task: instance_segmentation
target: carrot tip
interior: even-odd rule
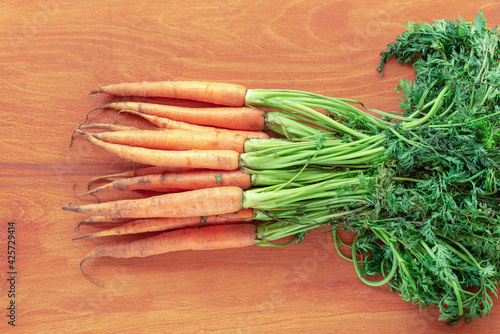
[[[71,147],[73,143],[74,137],[76,133],[76,129],[73,129],[71,133],[70,139],[67,148],[68,151],[72,149]]]
[[[82,232],[79,231],[79,228],[82,223],[84,223],[84,221],[79,222],[74,228],[74,231],[81,234]]]
[[[89,190],[83,193],[79,194],[74,194],[76,197],[80,197],[88,195],[92,195],[98,192],[102,191],[102,189],[98,188],[94,188],[96,189]]]
[[[74,240],[69,241],[74,245],[82,248],[86,250],[87,252],[88,250],[88,249],[82,245],[78,244],[75,242],[74,241]]]
[[[93,280],[88,276],[84,273],[83,268],[83,266],[82,268],[84,262],[90,258],[88,257],[84,257],[80,263],[80,270],[82,275],[88,280],[94,284],[100,287],[104,287],[103,285]]]
[[[74,206],[64,205],[63,204],[62,209],[66,211],[76,212],[80,213],[81,212],[81,208],[77,206]]]
[[[86,219],[81,221],[74,227],[74,231],[78,233],[83,234],[83,233],[79,231],[80,226],[84,224],[89,224],[89,219]]]
[[[103,91],[103,89],[100,85],[97,89],[93,90],[89,93],[89,97],[91,97],[91,98]]]
[[[73,238],[72,241],[79,240],[83,239],[88,238],[91,236],[87,234],[84,235],[81,235],[83,236]],[[78,231],[76,231],[79,233],[82,233]]]
[[[109,181],[109,178],[113,176],[114,175],[104,175],[106,176],[102,176],[94,177],[90,179],[89,180],[86,185],[86,190],[88,191],[92,190],[90,188],[91,184],[99,181],[104,180]]]
[[[102,109],[110,108],[110,103],[105,103],[107,104],[104,104],[93,109],[93,110],[97,110]]]
[[[106,106],[107,104],[93,108],[87,112],[87,116],[86,120],[88,120],[88,116],[91,112],[105,108],[106,108]]]

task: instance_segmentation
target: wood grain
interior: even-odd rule
[[[0,122],[0,255],[0,288],[0,330],[24,333],[413,333],[496,333],[500,325],[498,306],[491,313],[490,318],[450,328],[437,320],[438,312],[433,308],[419,310],[418,306],[404,302],[385,287],[372,288],[359,281],[351,265],[334,252],[331,236],[318,231],[310,234],[302,244],[279,249],[252,247],[246,249],[203,252],[183,252],[142,259],[100,259],[88,263],[87,272],[106,286],[100,289],[84,279],[78,271],[78,264],[85,251],[69,241],[77,235],[72,229],[82,217],[60,210],[62,205],[76,200],[72,193],[74,184],[79,191],[90,177],[133,168],[129,162],[118,160],[80,140],[68,151],[68,139],[73,128],[88,110],[108,101],[104,96],[89,98],[86,94],[100,84],[148,80],[207,80],[237,83],[252,88],[284,88],[306,90],[333,96],[353,98],[379,109],[390,110],[398,107],[398,94],[393,90],[399,78],[412,78],[411,68],[389,63],[382,77],[375,71],[380,53],[404,28],[403,21],[424,21],[461,16],[471,21],[482,8],[491,28],[500,22],[500,7],[496,1],[421,1],[251,0],[91,1],[45,0],[24,2],[3,0],[0,16],[0,88],[3,93]],[[16,327],[7,325],[7,226],[8,221],[16,221]],[[135,124],[135,118],[108,112],[93,113],[90,119]],[[180,105],[192,105],[184,101],[170,101]]]

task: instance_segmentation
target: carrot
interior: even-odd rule
[[[80,226],[86,224],[99,224],[103,223],[122,224],[127,223],[132,221],[136,218],[113,217],[99,216],[92,216],[88,218],[81,221],[74,227],[74,231],[77,232]]]
[[[263,130],[265,126],[266,111],[249,107],[239,107],[191,108],[150,103],[134,102],[112,102],[96,108],[99,109],[109,108],[119,110],[129,110],[149,115],[167,118],[172,120],[186,122],[192,124],[242,130]]]
[[[120,191],[137,190],[162,191],[170,189],[190,190],[224,186],[236,186],[242,189],[248,189],[251,185],[251,178],[250,174],[238,170],[232,171],[217,171],[207,170],[205,171],[195,171],[175,173],[154,174],[130,178],[119,179],[81,194],[80,196],[88,195],[97,193],[111,189],[115,189]]]
[[[236,107],[244,106],[245,98],[247,89],[240,85],[224,83],[189,81],[165,81],[161,82],[124,83],[104,86],[99,86],[99,88],[91,92],[90,95],[104,93],[119,96],[159,97],[192,100],[227,106]]]
[[[127,222],[120,226],[81,236],[73,239],[74,240],[92,237],[98,237],[124,235],[151,232],[155,232],[190,227],[198,227],[210,225],[217,225],[231,223],[251,222],[253,219],[253,209],[243,209],[233,213],[199,217],[184,217],[180,218],[174,217],[152,218],[138,219]]]
[[[129,242],[120,242],[98,246],[86,254],[80,263],[80,269],[83,276],[93,283],[102,286],[88,277],[83,271],[83,264],[90,259],[104,257],[124,258],[139,257],[144,257],[178,251],[191,250],[211,250],[237,248],[245,247],[255,245],[256,239],[256,226],[252,224],[232,224],[228,225],[218,225],[195,228],[181,229],[164,232],[158,235]]]
[[[139,116],[143,118],[162,129],[169,130],[176,130],[199,131],[207,132],[210,131],[223,132],[236,133],[244,135],[248,138],[258,138],[267,139],[270,137],[266,133],[258,131],[232,130],[231,129],[219,128],[207,126],[203,126],[179,121],[175,121],[167,118],[144,114],[126,109],[120,111],[134,114]]]
[[[162,129],[172,130],[176,130],[201,131],[215,131],[216,129],[212,127],[203,126],[191,124],[184,122],[175,121],[167,118],[150,115],[144,114],[142,113],[124,109],[119,112],[125,112],[137,115],[143,118]]]
[[[135,218],[117,217],[97,216],[93,216],[81,221],[79,224],[84,224],[105,223],[122,223],[130,221],[134,219]]]
[[[78,128],[85,129],[96,129],[114,131],[133,131],[140,130],[139,128],[130,126],[119,125],[115,124],[99,123],[96,123],[92,124],[88,124],[82,125]]]
[[[81,130],[77,131],[82,133],[88,141],[106,151],[114,154],[121,158],[136,162],[158,166],[200,168],[224,170],[236,170],[239,166],[239,152],[228,150],[200,150],[178,151],[165,151],[138,147],[134,147],[104,142]]]
[[[101,177],[104,178],[109,178],[107,179],[116,178],[121,178],[141,176],[146,175],[163,173],[180,172],[191,171],[195,169],[189,168],[178,168],[172,167],[150,166],[145,167],[137,168],[119,173],[111,174]]]
[[[213,131],[205,132],[177,130],[166,131],[144,130],[138,131],[129,131],[107,132],[96,133],[92,134],[93,137],[105,142],[154,149],[182,151],[183,150],[231,150],[240,153],[244,152],[243,146],[248,137],[237,133],[217,132]]]
[[[160,174],[170,172],[181,172],[186,171],[199,170],[200,169],[187,168],[183,168],[179,167],[179,168],[164,166],[148,166],[146,167],[137,168],[130,170],[126,171],[112,174],[104,175],[91,178],[87,183],[87,190],[89,190],[89,185],[100,180],[111,181],[122,178],[134,177],[138,176],[154,174]]]
[[[233,186],[225,186],[227,187],[210,188],[194,190],[184,192],[160,195],[142,199],[124,200],[94,204],[89,204],[78,206],[63,206],[63,210],[98,216],[137,218],[172,217],[190,217],[214,215],[235,212],[243,208],[243,189]]]

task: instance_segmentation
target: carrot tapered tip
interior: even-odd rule
[[[75,194],[76,197],[80,197],[89,195],[93,195],[94,194],[102,191],[103,189],[100,187],[93,189],[80,194]]]
[[[63,208],[62,209],[66,211],[77,212],[81,212],[81,208],[77,206],[73,206],[65,205],[61,207]]]
[[[86,234],[78,237],[73,238],[72,241],[79,240],[87,238],[89,238],[91,235]]]
[[[104,91],[103,87],[99,86],[98,88],[93,90],[89,93],[89,97],[91,97],[91,98],[103,91]]]
[[[74,228],[74,231],[81,234],[82,232],[79,231],[79,227],[85,222],[83,221],[79,222]]]
[[[80,263],[80,270],[82,275],[88,280],[94,284],[100,287],[104,287],[103,285],[95,281],[85,274],[82,267],[84,262],[93,257],[90,256],[85,256]]]

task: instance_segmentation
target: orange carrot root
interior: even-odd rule
[[[74,231],[80,233],[79,230],[80,226],[84,224],[93,224],[106,223],[110,223],[123,224],[131,221],[135,219],[133,218],[124,218],[100,216],[93,216],[81,221],[74,227]]]
[[[117,217],[97,216],[92,216],[82,221],[81,220],[79,224],[85,224],[104,223],[123,223],[128,222],[134,219],[135,218]]]
[[[98,246],[88,253],[85,256],[80,263],[80,269],[83,276],[93,283],[102,287],[102,285],[96,282],[86,275],[83,270],[83,264],[90,259],[104,257],[124,258],[139,257],[144,257],[178,251],[191,250],[213,250],[245,247],[254,245],[256,236],[256,227],[252,224],[231,224],[229,225],[216,225],[197,228],[191,228],[168,231],[155,236],[134,241],[128,242],[120,242]]]
[[[214,127],[197,125],[179,121],[175,121],[167,118],[144,114],[139,112],[123,109],[119,112],[125,112],[134,114],[139,116],[145,119],[151,123],[162,129],[169,130],[201,131],[205,132],[209,131],[224,132],[236,133],[244,135],[248,138],[254,138],[269,139],[269,135],[263,132],[257,131],[234,130]]]
[[[239,156],[238,152],[229,150],[201,150],[179,151],[166,151],[108,143],[100,140],[80,129],[79,132],[83,133],[86,139],[98,147],[121,158],[131,161],[141,163],[158,166],[180,167],[199,168],[226,170],[236,170],[239,166]]]
[[[81,236],[73,239],[74,240],[88,238],[134,234],[152,232],[156,232],[191,227],[199,227],[213,225],[217,225],[233,223],[250,223],[253,219],[253,209],[243,209],[233,213],[200,217],[185,217],[181,218],[177,217],[153,218],[138,219],[127,222],[119,226]]]
[[[161,82],[143,82],[115,84],[104,86],[100,86],[90,93],[91,96],[100,93],[104,93],[119,96],[159,97],[192,100],[227,106],[236,107],[244,106],[247,88],[234,84],[210,82],[186,81],[163,81]]]
[[[190,108],[150,103],[134,102],[112,102],[99,107],[102,108],[109,108],[117,110],[125,110],[138,112],[144,114],[198,125],[241,130],[262,131],[265,127],[265,112],[261,110],[249,107],[240,107]]]
[[[141,199],[125,200],[77,206],[63,206],[63,210],[96,216],[141,218],[168,217],[190,217],[214,215],[229,213],[238,211],[242,209],[244,192],[241,188],[232,186],[212,188],[201,189],[177,193],[159,195]]]
[[[89,191],[89,185],[93,183],[99,181],[112,181],[117,179],[124,178],[140,176],[152,174],[160,174],[172,172],[182,172],[187,171],[198,170],[200,169],[186,168],[165,167],[157,166],[149,166],[147,167],[137,168],[123,172],[105,175],[91,178],[87,183],[86,187]]]
[[[192,171],[176,173],[155,174],[136,177],[119,179],[81,194],[80,196],[88,195],[112,189],[123,191],[137,190],[164,191],[169,189],[190,190],[226,186],[235,186],[245,190],[251,187],[251,175],[238,170],[232,171],[215,171],[207,170],[205,171]]]
[[[160,128],[170,130],[176,130],[201,131],[215,131],[215,128],[211,127],[203,126],[199,125],[191,124],[184,122],[175,121],[167,118],[149,115],[134,111],[125,109],[120,110],[120,112],[125,112],[137,115],[141,117]]]
[[[211,131],[205,132],[177,130],[166,131],[144,130],[134,131],[102,132],[92,134],[93,137],[109,143],[120,144],[154,149],[183,151],[184,150],[231,150],[240,153],[244,153],[244,144],[248,137],[237,133],[219,132]]]
[[[95,129],[113,131],[135,131],[140,130],[139,128],[130,126],[119,125],[115,124],[100,123],[96,123],[92,124],[81,125],[79,129]]]
[[[169,167],[151,166],[137,168],[130,170],[124,172],[108,175],[108,177],[122,178],[129,177],[133,177],[153,174],[174,173],[192,171],[196,169],[188,168]]]

